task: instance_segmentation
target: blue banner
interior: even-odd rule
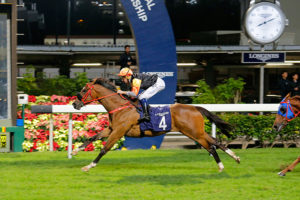
[[[165,81],[166,85],[165,89],[149,99],[149,103],[156,104],[174,104],[177,81],[177,64],[176,45],[172,27],[168,13],[163,0],[121,0],[121,1],[130,23],[132,32],[135,38],[137,59],[140,73],[152,73],[157,74]],[[123,145],[129,149],[143,148],[148,149],[153,146],[160,147],[164,135],[151,138],[129,138],[127,136]]]
[[[159,75],[166,82],[166,88],[162,91],[150,99],[148,103],[161,104],[174,104],[177,80],[177,64],[176,45],[172,27],[168,13],[163,0],[121,0],[121,1],[131,25],[131,29],[134,35],[136,46],[139,70],[142,73],[154,73]]]
[[[273,63],[280,62],[285,62],[285,53],[281,52],[280,53],[272,52],[254,52],[252,53],[243,53],[242,56],[242,63],[264,63],[275,62]]]

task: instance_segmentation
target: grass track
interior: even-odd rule
[[[0,153],[0,200],[17,200],[28,199],[32,200],[49,199],[63,200],[110,199],[118,199],[122,200],[131,199],[184,199],[188,200],[203,199],[231,199],[300,199],[300,166],[297,166],[293,172],[288,173],[286,177],[278,177],[277,172],[283,167],[295,160],[300,154],[300,149],[291,148],[289,149],[260,149],[234,150],[241,158],[240,166],[232,159],[222,152],[218,151],[225,168],[224,172],[220,173],[212,157],[204,150],[155,150],[113,151],[104,156],[96,168],[87,173],[81,172],[81,167],[91,162],[96,156],[98,152],[82,152],[76,157],[71,160],[66,159],[66,152],[24,153]]]

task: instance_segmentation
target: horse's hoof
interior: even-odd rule
[[[240,157],[237,157],[236,160],[237,163],[240,164]]]
[[[285,174],[281,172],[279,172],[278,175],[281,176],[285,176]]]
[[[84,172],[88,172],[89,170],[89,168],[90,167],[86,166],[80,169]]]
[[[219,168],[219,172],[222,172],[224,168],[224,166],[222,162],[218,163]]]

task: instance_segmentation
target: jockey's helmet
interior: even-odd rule
[[[127,68],[122,68],[119,73],[118,76],[127,77],[125,78],[130,78],[131,77],[133,73],[132,70],[126,67]]]

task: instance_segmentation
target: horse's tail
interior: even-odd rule
[[[196,108],[200,113],[208,118],[210,122],[211,122],[215,123],[218,128],[220,128],[221,132],[227,136],[229,138],[232,136],[228,133],[232,130],[233,127],[231,125],[224,121],[216,115],[210,112],[206,109],[202,107],[196,107]]]

